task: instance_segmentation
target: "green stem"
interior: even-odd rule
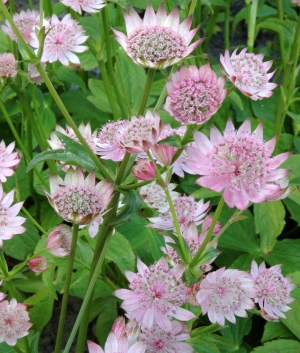
[[[230,0],[227,0],[225,10],[225,14],[224,31],[224,36],[225,48],[229,50],[230,48],[230,12]]]
[[[40,225],[32,216],[26,209],[27,208],[22,207],[22,211],[26,216],[35,226],[37,228],[44,234],[47,236],[48,234],[48,232],[41,226]]]
[[[284,48],[284,40],[281,30],[278,35],[279,35],[280,50],[281,56],[282,65],[285,70],[286,67],[286,62],[287,58],[286,56],[286,52]],[[278,14],[278,18],[283,24],[283,15],[282,0],[277,0],[277,8]]]
[[[25,351],[27,353],[31,353],[29,344],[28,339],[28,338],[26,335],[24,338],[23,336],[23,340]]]
[[[221,7],[219,6],[214,6],[213,9],[213,14],[209,19],[208,24],[206,28],[206,33],[205,31],[206,38],[204,42],[203,43],[202,49],[204,53],[207,51],[209,45],[214,31],[213,31],[216,24],[219,12]]]
[[[154,181],[152,180],[145,180],[140,182],[127,185],[123,185],[119,186],[118,190],[127,191],[125,190],[137,189],[145,185],[147,185]]]
[[[33,158],[33,153],[32,136],[32,130],[30,126],[30,124],[26,124],[28,147],[28,151],[31,161]],[[28,178],[29,184],[30,194],[34,199],[36,202],[36,194],[34,188],[34,179],[33,175],[34,171],[32,170],[30,170],[28,174]]]
[[[9,278],[9,275],[7,266],[3,251],[0,251],[0,269],[4,277],[4,280],[6,280],[6,284],[11,298],[16,298],[15,288]]]
[[[69,258],[66,278],[64,287],[64,291],[61,310],[60,315],[59,323],[58,327],[58,331],[56,339],[55,349],[54,353],[59,353],[63,334],[68,300],[69,292],[73,270],[73,266],[75,255],[77,243],[79,225],[74,223],[73,224],[73,230],[71,248]]]
[[[41,30],[43,26],[44,16],[44,0],[39,0],[39,4],[40,18],[40,30]]]
[[[213,218],[212,222],[204,239],[202,243],[197,252],[192,260],[189,265],[190,268],[192,268],[197,265],[198,262],[208,242],[210,241],[211,237],[212,234],[216,224],[220,216],[222,209],[224,205],[224,199],[225,198],[221,197],[217,208],[213,217]]]
[[[256,21],[258,4],[259,0],[254,0],[252,1],[250,17],[250,22],[248,25],[248,39],[247,44],[248,48],[248,52],[253,52],[254,43],[255,37],[255,33]]]
[[[26,158],[28,164],[31,160],[31,159],[27,151],[14,126],[6,109],[4,104],[3,103],[1,99],[0,102],[0,108],[11,130],[18,145],[21,150],[24,157]],[[40,173],[35,166],[33,169],[39,179],[43,184],[48,191],[48,187],[49,188],[47,183],[42,177]]]
[[[83,319],[83,318],[87,316],[87,310],[88,304],[90,299],[99,273],[104,259],[106,250],[108,246],[110,238],[110,236],[107,236],[103,241],[102,251],[99,257],[97,264],[96,264],[94,272],[90,272],[92,273],[92,277],[87,289],[83,302],[69,338],[65,348],[62,353],[69,353],[72,344],[74,340],[80,324]],[[84,336],[83,343],[83,349],[85,345],[85,338]],[[80,353],[80,351],[76,350],[77,353]]]
[[[111,203],[108,207],[108,209],[112,209],[105,215],[104,220],[97,237],[97,241],[92,262],[90,274],[89,279],[89,285],[81,308],[64,352],[69,352],[69,348],[71,345],[79,325],[81,320],[76,349],[76,353],[83,353],[85,347],[86,341],[86,336],[88,324],[89,312],[91,306],[93,289],[103,261],[105,256],[105,252],[113,229],[111,226],[106,225],[115,217],[119,198],[117,193]]]
[[[147,78],[143,93],[138,111],[137,115],[143,115],[147,102],[148,97],[150,92],[151,87],[155,74],[156,70],[154,69],[149,68],[148,71]]]
[[[156,111],[160,110],[160,109],[163,104],[165,97],[166,99],[167,93],[166,88],[164,87],[157,102],[155,106],[154,111]],[[176,70],[176,67],[174,66],[173,66],[169,75],[168,80],[171,78],[172,72],[173,74]]]
[[[38,103],[36,97],[34,90],[35,86],[36,85],[30,84],[30,91],[34,108],[35,113],[38,121],[39,127],[40,131],[41,130],[44,140],[46,141],[48,138],[49,137],[44,127],[44,126],[41,115],[39,111]]]
[[[127,117],[127,112],[123,103],[124,99],[121,95],[118,86],[115,76],[112,60],[111,56],[111,52],[109,32],[108,29],[109,29],[108,20],[108,9],[106,6],[101,12],[103,23],[104,34],[105,38],[106,48],[108,67],[109,74],[116,94],[117,98],[122,114],[124,118]]]
[[[192,0],[191,3],[189,10],[188,16],[192,15],[194,12],[196,7],[197,1],[198,0]]]

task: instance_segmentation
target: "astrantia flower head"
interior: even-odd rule
[[[11,176],[13,175],[15,170],[18,166],[21,160],[21,156],[19,152],[13,152],[13,150],[15,146],[15,142],[13,142],[6,147],[5,142],[2,140],[0,144],[0,182],[6,182],[6,178],[7,176]]]
[[[13,202],[14,198],[14,190],[10,191],[7,195],[3,191],[2,185],[0,182],[0,248],[3,244],[3,240],[11,239],[14,234],[21,234],[25,232],[26,228],[21,225],[26,221],[26,218],[18,216],[17,215],[22,207],[23,203],[22,201],[11,206]]]
[[[17,75],[16,61],[14,55],[11,53],[0,53],[0,77],[4,78],[13,77]]]
[[[19,13],[15,13],[13,16],[13,21],[16,26],[17,27],[26,43],[29,44],[32,39],[32,35],[34,32],[35,25],[39,27],[40,23],[40,17],[39,12],[35,10],[31,10],[27,9],[26,11],[22,11],[18,14]],[[6,20],[6,24],[1,26],[2,30],[13,40],[17,41],[18,39],[16,35],[8,21],[9,20]]]
[[[195,66],[183,67],[171,76],[171,80],[167,83],[166,88],[168,94],[164,108],[168,113],[183,124],[194,124],[201,125],[209,119],[217,110],[222,103],[228,91],[224,89],[225,80],[225,76],[218,78],[214,71],[210,68],[210,64],[208,63],[198,68]]]
[[[225,267],[224,267],[216,271],[209,273],[201,283],[200,290],[196,296],[196,298],[202,309],[203,316],[207,312],[209,320],[213,323],[217,322],[223,327],[225,323],[225,318],[232,323],[236,323],[235,315],[242,317],[247,317],[245,309],[254,309],[254,304],[251,298],[255,298],[254,283],[247,272],[230,269],[225,270]]]
[[[190,336],[188,328],[186,324],[176,321],[172,321],[171,324],[172,327],[170,332],[164,331],[161,327],[157,325],[153,325],[151,329],[143,328],[139,336],[139,340],[147,345],[146,353],[190,353],[194,352],[193,348],[188,344],[182,341],[189,340]]]
[[[255,282],[254,288],[256,292],[255,301],[265,313],[264,317],[271,321],[281,318],[287,317],[282,313],[292,309],[286,305],[295,300],[290,295],[291,290],[295,288],[295,285],[291,284],[291,278],[285,278],[281,273],[281,265],[276,265],[267,269],[264,261],[259,267],[253,259],[251,266],[251,270],[250,274]]]
[[[102,128],[97,139],[95,140],[96,146],[96,154],[100,156],[103,159],[110,159],[116,162],[122,161],[126,153],[125,147],[120,144],[116,137],[118,131],[127,125],[128,125],[128,121],[123,120],[119,120],[119,121],[107,123]]]
[[[82,26],[78,24],[78,22],[72,19],[70,14],[68,14],[60,21],[54,13],[51,18],[50,23],[45,26],[47,34],[45,38],[43,53],[41,61],[44,62],[51,62],[60,61],[63,65],[67,66],[69,65],[69,61],[75,64],[80,64],[79,58],[73,52],[81,53],[89,48],[89,47],[80,45],[85,42],[88,37],[84,35],[84,30]],[[35,32],[30,43],[32,47],[37,48],[35,51],[37,54],[39,46],[39,42]]]
[[[32,325],[29,321],[29,317],[28,313],[24,304],[18,303],[14,298],[9,302],[5,300],[0,302],[0,343],[5,342],[9,345],[12,346],[16,345],[17,339],[28,335],[29,333],[28,331]]]
[[[58,175],[50,176],[50,194],[45,192],[50,203],[57,213],[68,222],[73,222],[77,224],[84,225],[91,223],[96,218],[102,215],[113,196],[114,185],[106,180],[101,181],[95,185],[95,173],[90,173],[85,179],[83,172],[79,169],[74,170],[70,168],[66,174],[64,181]]]
[[[203,223],[203,219],[208,211],[209,206],[209,202],[205,203],[203,199],[197,202],[192,196],[179,196],[173,200],[173,204],[176,212],[181,231],[185,230],[189,223],[193,222],[197,225]],[[149,218],[149,221],[153,223],[149,225],[149,227],[159,229],[166,230],[170,230],[175,228],[174,223],[172,215],[170,209],[168,211],[159,215],[159,217],[155,217]]]
[[[41,256],[37,256],[37,257],[31,260],[30,260],[29,264],[29,268],[33,271],[37,273],[41,273],[47,270],[48,270],[47,260],[46,258]]]
[[[72,9],[82,15],[82,11],[89,13],[96,13],[106,5],[103,0],[61,0],[62,3],[66,6],[68,6],[72,8]]]
[[[165,331],[170,332],[172,328],[171,318],[173,317],[179,320],[187,321],[195,317],[192,313],[185,309],[179,308],[184,304],[186,297],[186,288],[180,277],[183,270],[175,269],[169,269],[166,258],[162,258],[155,264],[147,267],[139,258],[137,264],[138,274],[128,271],[125,274],[130,283],[129,286],[130,290],[124,289],[115,290],[114,294],[118,298],[125,300],[121,306],[129,315],[130,320],[135,320],[140,323],[142,329],[146,328],[150,330],[156,323]]]
[[[190,16],[180,24],[178,9],[176,7],[168,16],[167,14],[163,2],[155,15],[153,7],[149,4],[142,20],[136,11],[131,6],[128,14],[123,12],[126,25],[127,36],[121,32],[113,30],[116,35],[115,38],[124,49],[129,57],[137,64],[144,67],[155,68],[164,68],[173,65],[191,54],[194,49],[205,39],[198,39],[194,44],[189,45],[199,28],[199,26],[191,31],[190,30],[192,22],[192,15]]]
[[[272,90],[278,85],[267,81],[273,76],[275,71],[271,73],[266,73],[272,65],[273,61],[262,62],[264,54],[260,54],[246,53],[247,49],[246,47],[237,56],[237,48],[230,57],[228,50],[225,51],[225,55],[220,55],[220,60],[224,70],[229,78],[233,83],[244,95],[248,96],[253,100],[260,100],[272,96],[273,94]]]
[[[156,172],[156,167],[155,163],[148,159],[139,159],[135,165],[133,166],[132,171],[133,175],[139,180],[151,180],[155,178]]]
[[[97,136],[97,128],[92,134],[91,126],[89,122],[88,122],[85,126],[83,122],[79,125],[78,129],[91,149],[94,151],[96,150],[96,144],[95,140]],[[80,142],[77,137],[73,129],[68,125],[66,125],[66,129],[64,129],[60,126],[56,124],[56,131],[61,133],[72,139],[78,143],[80,144]],[[52,149],[65,149],[65,147],[57,136],[55,132],[52,132],[50,136],[50,140],[48,140],[48,142]]]
[[[60,257],[64,257],[69,255],[70,253],[72,237],[72,229],[68,226],[64,224],[57,226],[48,236],[46,241],[46,245],[49,252],[55,256]]]
[[[148,206],[149,207],[159,211],[160,212],[167,212],[169,208],[169,205],[167,201],[165,193],[162,187],[155,182],[152,182],[139,188],[139,193],[141,198]],[[180,194],[172,190],[178,185],[169,182],[168,186],[169,192],[172,199],[178,198],[179,195]]]
[[[226,203],[229,207],[236,207],[241,210],[245,210],[249,202],[260,203],[269,200],[275,200],[285,196],[286,190],[282,189],[281,181],[286,177],[289,171],[285,169],[277,169],[288,157],[291,153],[283,153],[274,157],[272,155],[276,141],[276,137],[267,142],[263,142],[263,128],[261,122],[258,126],[255,131],[251,134],[251,122],[248,118],[237,131],[229,118],[224,132],[224,136],[212,125],[209,139],[201,132],[195,131],[194,135],[196,147],[187,147],[186,149],[190,160],[186,162],[187,167],[195,174],[204,175],[195,182],[202,186],[218,192],[225,189],[223,196]]]
[[[120,128],[117,134],[116,138],[121,145],[125,148],[127,152],[134,154],[143,152],[147,152],[158,140],[163,126],[158,113],[156,111],[153,115],[149,109],[144,117],[142,116],[136,117],[132,117],[130,122],[124,126],[120,126]]]

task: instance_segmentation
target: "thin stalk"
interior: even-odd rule
[[[39,111],[38,103],[35,94],[34,89],[35,85],[31,84],[30,85],[30,91],[33,104],[35,113],[38,121],[39,127],[40,131],[41,130],[43,137],[45,141],[48,139],[48,135],[44,127],[44,125],[42,121],[41,115]]]
[[[89,301],[93,292],[94,287],[104,259],[106,250],[108,246],[110,238],[110,236],[107,236],[103,243],[102,250],[102,251],[100,255],[94,271],[92,275],[92,277],[87,289],[83,302],[77,317],[71,333],[65,348],[62,353],[69,353],[71,347],[74,340],[80,324],[84,317],[87,316],[86,311]],[[85,342],[85,337],[83,346],[84,348]],[[77,353],[81,352],[76,350]]]
[[[42,136],[41,135],[34,118],[32,112],[31,108],[27,99],[23,91],[20,90],[16,85],[12,84],[11,86],[13,89],[17,94],[24,112],[24,113],[28,119],[32,130],[42,151],[46,151],[47,150],[47,146]],[[52,160],[46,160],[47,164],[52,174],[56,174],[57,169],[56,166],[55,162]]]
[[[253,52],[254,43],[255,37],[255,33],[256,21],[258,4],[259,0],[254,0],[252,1],[250,17],[250,22],[248,25],[248,39],[247,43],[248,49],[249,52]]]
[[[117,190],[121,190],[124,191],[133,189],[137,189],[143,186],[147,185],[155,180],[145,180],[140,182],[127,185],[120,185]]]
[[[38,71],[43,79],[49,91],[60,110],[67,121],[68,125],[72,128],[79,141],[83,146],[89,155],[96,165],[102,175],[110,180],[113,180],[113,174],[108,170],[106,166],[101,163],[101,162],[93,152],[81,134],[73,120],[56,91],[52,83],[41,64],[42,63],[37,62],[37,57],[32,50],[27,44],[24,40],[18,29],[12,19],[3,2],[4,1],[0,1],[0,9],[4,14],[6,18],[11,26],[18,39],[27,53],[30,59],[36,60],[36,67]]]
[[[32,0],[28,0],[29,8],[31,10],[33,10],[33,5]]]
[[[192,268],[197,265],[197,263],[201,256],[208,242],[210,241],[211,237],[212,234],[216,224],[220,216],[222,209],[224,205],[224,200],[223,195],[220,200],[217,208],[213,217],[213,218],[212,222],[204,239],[202,243],[197,252],[192,260],[189,265],[190,268]]]
[[[116,55],[115,42],[114,40],[113,43],[113,47],[114,53],[117,69],[119,73],[121,86],[122,86],[123,94],[125,98],[126,105],[130,116],[132,115],[131,108],[129,100],[127,93],[127,89],[126,89],[123,77],[121,70],[120,63],[118,57],[118,55]]]
[[[166,99],[167,93],[166,88],[164,87],[157,102],[155,106],[154,111],[156,111],[160,110],[160,109],[163,104],[165,97]],[[173,74],[176,70],[176,67],[174,66],[173,66],[169,75],[168,80],[171,78],[172,72]]]
[[[104,33],[106,46],[107,59],[108,67],[109,74],[115,91],[117,98],[123,117],[127,117],[127,112],[123,103],[124,98],[122,96],[119,90],[117,82],[115,76],[112,60],[111,56],[110,39],[109,35],[108,14],[108,9],[106,6],[101,12],[101,17],[102,15]]]
[[[299,39],[300,35],[300,16],[298,16],[297,28],[295,34],[290,53],[288,62],[284,71],[284,77],[282,85],[282,90],[287,96],[287,102],[284,102],[284,99],[281,93],[279,104],[278,105],[276,117],[274,129],[274,134],[277,134],[278,136],[276,144],[275,153],[277,152],[280,134],[283,126],[288,108],[288,104],[291,97],[290,96],[292,92],[294,79],[291,75],[291,71],[294,76],[296,70],[299,57],[300,49],[300,43]]]
[[[189,10],[188,16],[192,15],[194,12],[197,4],[197,0],[192,0],[191,3]]]
[[[208,22],[208,24],[206,28],[206,34],[205,32],[206,38],[204,42],[203,41],[202,49],[204,53],[207,51],[209,45],[213,34],[213,30],[217,21],[218,15],[221,7],[219,6],[214,6],[213,9],[213,14],[210,18]]]
[[[73,224],[72,241],[71,245],[71,249],[69,257],[67,272],[67,274],[64,287],[64,291],[61,310],[60,315],[59,323],[58,327],[58,331],[56,339],[55,349],[54,353],[59,353],[62,340],[62,338],[64,330],[65,319],[66,315],[69,292],[73,270],[73,266],[75,255],[76,248],[77,244],[78,233],[79,225],[74,223]]]
[[[44,14],[44,0],[40,0],[39,3],[40,19],[40,30],[41,30],[43,26]]]
[[[31,161],[33,158],[33,153],[32,136],[32,130],[30,126],[30,124],[26,124],[28,147],[28,151]],[[33,175],[34,171],[32,170],[30,170],[28,174],[28,175],[30,194],[35,200],[36,201],[34,186],[34,182]]]
[[[279,33],[279,37],[280,49],[282,65],[285,70],[286,66],[286,60],[287,60],[286,56],[286,52],[284,48],[284,40],[281,30]],[[283,24],[283,15],[282,0],[277,0],[277,6],[278,18]]]
[[[148,97],[150,92],[151,87],[155,74],[156,70],[154,69],[149,68],[148,71],[147,78],[143,93],[137,115],[143,115],[147,102]]]
[[[26,335],[24,338],[23,336],[23,340],[25,351],[27,353],[31,353],[29,344],[28,339],[28,338]]]
[[[225,14],[224,31],[224,36],[225,48],[229,50],[230,48],[230,0],[227,0],[226,6],[225,9]]]
[[[22,141],[17,132],[3,103],[1,99],[0,101],[0,108],[11,130],[18,145],[21,150],[23,155],[26,159],[28,163],[29,163],[31,159]],[[48,187],[49,188],[47,183],[42,177],[40,173],[35,166],[33,169],[39,179],[43,184],[48,191]]]
[[[44,234],[47,236],[48,234],[48,232],[38,223],[26,209],[25,207],[22,207],[22,211],[26,216],[35,226],[37,228]]]

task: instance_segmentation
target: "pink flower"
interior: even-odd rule
[[[202,232],[198,235],[198,230],[195,223],[189,223],[182,234],[189,248],[192,255],[194,256],[197,252],[204,240],[208,230],[209,226],[207,227],[206,228],[207,222],[208,217],[210,221],[209,225],[210,225],[212,220],[209,215],[204,221],[202,225]],[[168,236],[164,236],[166,245],[166,250],[162,249],[170,259],[173,266],[182,265],[182,260],[175,249],[167,243],[175,243],[173,239]],[[203,272],[207,272],[213,268],[210,264],[214,261],[217,256],[216,256],[200,264],[199,269]],[[213,234],[216,234],[221,227],[219,223],[216,226]],[[213,246],[215,250],[217,246],[217,241]],[[209,242],[206,247],[207,247],[211,244]]]
[[[149,2],[146,10],[143,21],[131,6],[128,14],[123,12],[127,31],[127,36],[121,32],[113,30],[116,35],[115,38],[120,44],[126,52],[129,57],[138,65],[145,67],[156,68],[165,68],[174,64],[191,54],[194,49],[204,40],[203,38],[198,40],[190,46],[189,45],[199,28],[199,26],[190,32],[192,21],[192,15],[190,16],[180,24],[178,10],[176,7],[168,16],[163,3],[160,6],[156,14]]]
[[[147,152],[158,140],[163,126],[158,113],[156,111],[153,115],[149,109],[144,117],[142,116],[137,117],[133,116],[128,124],[121,126],[117,133],[116,138],[120,145],[124,147],[126,151],[132,154],[135,154],[143,152]]]
[[[133,166],[132,170],[132,174],[139,180],[151,180],[155,178],[156,174],[156,167],[155,163],[148,159],[141,159],[137,161],[137,163]]]
[[[183,65],[179,71],[171,75],[171,80],[167,83],[166,88],[168,94],[164,108],[168,113],[183,124],[194,124],[201,125],[209,119],[217,110],[222,103],[228,91],[224,89],[225,80],[225,76],[218,78],[214,71],[210,68],[210,64],[208,63],[198,68],[192,65],[187,68]]]
[[[193,348],[188,344],[183,341],[190,339],[189,329],[186,324],[176,321],[172,321],[171,324],[172,327],[170,332],[167,332],[157,325],[153,325],[151,329],[144,328],[139,336],[139,340],[147,345],[146,353],[190,353],[194,352]]]
[[[54,13],[51,18],[50,23],[46,25],[46,31],[49,31],[45,39],[43,53],[41,61],[51,63],[59,60],[63,65],[67,66],[69,65],[69,61],[75,64],[80,64],[79,58],[73,52],[81,53],[89,48],[86,46],[81,46],[80,44],[84,43],[88,37],[84,35],[84,30],[82,26],[78,24],[78,22],[72,19],[70,14],[68,14],[60,21]],[[37,54],[39,46],[39,42],[35,32],[30,43],[32,47],[37,48],[35,51]]]
[[[24,217],[16,216],[19,212],[24,202],[20,202],[11,206],[13,202],[14,198],[14,190],[10,191],[7,195],[3,191],[2,185],[0,182],[0,248],[3,244],[3,240],[11,239],[14,234],[21,234],[25,232],[26,228],[21,225],[27,220]]]
[[[294,3],[299,6],[300,6],[300,0],[292,0],[292,3]]]
[[[186,291],[186,302],[192,306],[196,307],[199,305],[196,299],[196,295],[200,289],[200,284],[198,283],[194,283],[194,284],[188,287]]]
[[[72,237],[72,229],[68,226],[64,224],[57,226],[51,233],[50,232],[46,241],[46,245],[49,252],[55,256],[60,257],[64,257],[69,255],[70,253]]]
[[[128,125],[128,121],[120,120],[115,122],[105,124],[102,128],[101,132],[100,132],[98,137],[95,141],[96,143],[96,154],[100,156],[103,159],[110,159],[116,162],[122,161],[126,153],[126,150],[124,146],[122,146],[116,138],[117,132],[124,127]]]
[[[146,203],[148,207],[155,209],[162,213],[167,212],[169,208],[169,205],[166,198],[165,193],[162,187],[155,182],[153,182],[139,188],[139,193],[142,200]],[[178,185],[169,182],[168,187],[172,199],[178,198],[179,194],[179,193],[172,190]]]
[[[0,144],[0,182],[6,182],[6,178],[7,176],[11,176],[13,175],[15,170],[18,166],[21,160],[21,154],[18,152],[13,152],[13,150],[15,146],[15,142],[13,142],[6,147],[4,141],[2,140]]]
[[[17,339],[28,335],[29,333],[28,331],[32,325],[29,321],[29,316],[25,305],[17,302],[14,298],[9,302],[5,300],[0,302],[0,343],[5,342],[9,345],[12,346],[16,345]]]
[[[80,14],[82,14],[82,10],[88,13],[96,13],[106,5],[103,0],[61,0],[62,3],[66,6],[68,6],[72,8],[72,9]]]
[[[32,35],[34,32],[34,28],[40,26],[40,19],[39,12],[35,10],[31,10],[27,9],[26,11],[21,11],[20,14],[15,13],[13,16],[13,21],[20,32],[23,38],[28,45],[32,39]],[[16,35],[10,25],[8,21],[9,20],[6,20],[6,24],[1,26],[2,30],[13,40],[16,41],[18,40]]]
[[[30,260],[29,264],[29,268],[33,271],[37,273],[41,273],[47,270],[48,270],[47,260],[45,257],[37,256],[37,257],[31,260]]]
[[[97,128],[92,134],[90,122],[88,122],[85,126],[83,122],[79,125],[78,129],[91,149],[96,152],[96,144],[95,140],[97,136]],[[72,139],[76,142],[80,144],[80,143],[73,129],[68,125],[66,125],[66,129],[64,129],[60,126],[56,124],[56,131],[61,133]],[[48,140],[48,142],[50,146],[53,150],[58,149],[65,149],[64,145],[62,143],[57,136],[55,132],[52,132],[50,136],[50,140]]]
[[[277,169],[288,157],[291,153],[283,153],[274,157],[272,155],[276,141],[276,137],[265,143],[263,142],[263,128],[261,122],[251,135],[251,122],[248,118],[237,131],[229,118],[224,133],[224,137],[215,127],[211,127],[210,140],[202,133],[197,131],[194,132],[196,147],[186,147],[187,153],[190,160],[186,162],[187,167],[195,174],[205,175],[195,182],[202,186],[213,190],[219,192],[225,189],[223,196],[225,201],[229,207],[236,207],[241,210],[245,210],[249,202],[260,203],[269,200],[275,200],[284,197],[287,190],[282,188],[281,181],[285,179],[289,171],[285,169]]]
[[[189,223],[193,222],[197,225],[204,223],[202,219],[208,211],[209,206],[209,202],[205,203],[203,199],[197,202],[194,200],[193,196],[179,196],[173,200],[173,204],[177,215],[178,221],[180,225],[181,231],[185,230]],[[157,217],[148,218],[151,223],[149,227],[157,229],[168,230],[174,229],[174,223],[172,215],[170,209],[166,212],[161,214]]]
[[[88,345],[89,353],[144,353],[146,349],[146,345],[141,342],[137,342],[133,344],[130,343],[126,334],[126,330],[125,319],[119,316],[115,321],[113,325],[112,330],[108,336],[107,340],[105,344],[105,348],[104,350],[98,345],[91,341],[87,341]]]
[[[224,70],[231,81],[244,95],[248,96],[253,100],[260,100],[272,96],[273,94],[272,90],[278,85],[267,81],[273,76],[275,71],[268,74],[267,72],[272,65],[273,61],[263,62],[262,60],[264,56],[263,54],[246,53],[247,48],[245,48],[237,55],[236,53],[238,49],[235,49],[230,58],[228,50],[225,51],[225,55],[220,55],[220,60]]]
[[[5,53],[1,54],[0,52],[0,77],[5,78],[12,77],[16,76],[18,72],[16,67],[16,63],[17,63],[13,54],[11,53]]]
[[[273,321],[280,318],[287,318],[283,313],[291,309],[287,304],[291,303],[295,299],[290,296],[290,291],[295,288],[295,284],[291,284],[291,278],[285,278],[281,273],[281,265],[276,265],[267,269],[264,261],[259,267],[253,259],[251,266],[251,270],[250,274],[255,282],[254,288],[256,292],[255,301],[266,314],[262,316],[269,321]]]
[[[208,313],[208,317],[211,322],[214,323],[218,322],[223,327],[225,323],[225,318],[232,323],[236,323],[235,315],[242,317],[247,317],[245,309],[254,309],[254,302],[250,299],[255,297],[254,282],[249,276],[247,272],[232,269],[225,270],[225,267],[224,267],[216,271],[209,273],[200,285],[200,290],[197,295],[196,298],[202,309],[202,315]]]
[[[104,211],[113,197],[113,192],[114,188],[113,184],[104,179],[95,185],[95,173],[90,173],[85,179],[83,172],[79,169],[74,170],[70,168],[66,174],[64,181],[58,175],[50,176],[50,194],[45,192],[48,199],[51,205],[60,217],[64,218],[67,222],[73,222],[80,225],[84,225],[89,224],[98,217],[103,215]]]
[[[155,324],[161,327],[164,331],[169,332],[172,330],[171,318],[173,317],[179,320],[187,321],[195,317],[192,313],[185,309],[179,308],[184,304],[186,297],[186,288],[180,277],[182,271],[178,269],[169,269],[166,258],[162,258],[154,265],[147,267],[139,258],[137,264],[138,274],[128,271],[125,274],[130,283],[129,286],[130,290],[124,289],[115,290],[114,295],[124,301],[121,306],[129,315],[130,320],[135,320],[140,323],[142,329],[146,328],[150,330]]]

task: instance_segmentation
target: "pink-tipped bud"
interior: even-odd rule
[[[39,256],[30,261],[29,264],[30,269],[37,273],[40,273],[45,271],[48,269],[47,262],[46,258]]]
[[[209,216],[206,217],[202,225],[202,232],[207,232],[212,222],[213,218],[210,214]],[[215,226],[212,234],[217,234],[221,231],[222,227],[222,226],[219,221],[218,221]]]
[[[112,327],[112,330],[116,336],[118,340],[120,340],[126,332],[126,329],[125,318],[121,316],[119,316],[115,321]]]
[[[68,226],[64,224],[60,224],[62,225],[57,226],[48,236],[46,243],[47,248],[52,255],[59,257],[65,257],[69,255],[70,253],[72,237],[72,229]]]
[[[160,144],[155,144],[152,148],[151,150],[155,158],[164,165],[170,165],[174,156],[174,155],[178,149],[178,148],[171,146]]]
[[[188,303],[192,306],[199,306],[199,304],[196,299],[196,295],[200,289],[200,284],[196,283],[190,286],[186,289],[186,303]]]
[[[132,169],[132,172],[137,179],[140,180],[151,180],[155,178],[156,172],[156,164],[148,159],[139,159]]]

